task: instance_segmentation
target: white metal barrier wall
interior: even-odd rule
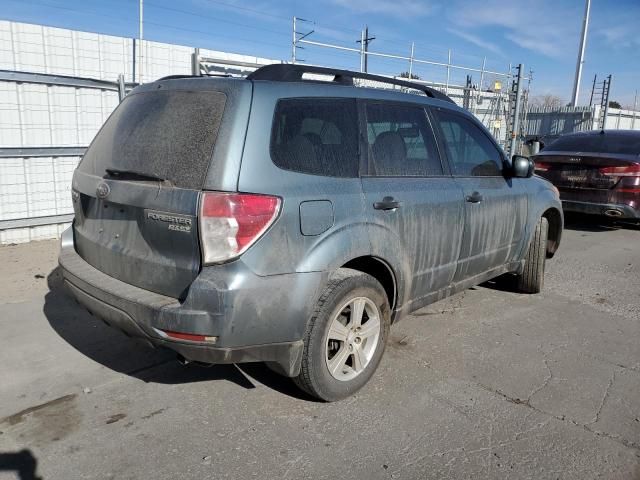
[[[523,130],[525,137],[554,137],[568,133],[598,129],[602,123],[606,129],[640,130],[640,112],[631,110],[609,108],[606,119],[601,123],[601,118],[605,113],[599,104],[591,107],[587,106],[553,108],[547,107],[532,107],[528,110],[527,117]]]
[[[196,52],[231,63],[270,64],[278,61],[263,58],[147,41],[142,42],[143,64],[134,66],[134,48],[140,48],[133,39],[0,20],[0,71],[0,112],[0,244],[17,243],[57,237],[72,218],[70,191],[72,174],[84,150],[118,102],[117,79],[122,74],[127,82],[132,82],[141,77],[146,81],[173,74],[190,74],[192,70],[192,54]],[[17,71],[43,74],[38,82],[32,82],[33,77],[18,79],[9,73]],[[54,78],[45,74],[78,77],[74,79]]]
[[[72,217],[70,193],[71,176],[84,150],[119,101],[117,78],[122,75],[127,82],[148,81],[167,75],[193,73],[193,58],[207,58],[213,70],[243,75],[257,66],[281,61],[270,59],[147,41],[143,41],[141,46],[133,39],[0,20],[0,244],[15,243],[57,237]],[[503,91],[483,91],[456,85],[430,84],[445,89],[452,98],[475,114],[500,141],[506,138],[509,114],[508,85],[502,85]],[[528,111],[523,133],[541,135],[551,131],[560,133],[593,128],[593,118],[599,115],[599,108],[568,111]],[[610,109],[605,128],[640,128],[640,115],[633,112]],[[43,74],[39,80],[11,77],[16,71]],[[144,60],[140,66],[134,51],[142,47]],[[45,75],[68,75],[74,79],[53,78]]]

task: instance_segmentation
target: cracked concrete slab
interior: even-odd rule
[[[37,463],[37,474],[47,479],[88,478],[313,478],[422,479],[427,478],[640,479],[640,303],[640,244],[637,230],[599,230],[596,225],[578,225],[566,231],[558,258],[548,262],[547,286],[542,294],[531,296],[512,293],[497,281],[425,308],[394,327],[383,362],[369,385],[354,397],[335,404],[316,403],[301,395],[289,382],[260,365],[200,367],[178,365],[167,352],[148,350],[85,313],[56,288],[49,292],[45,280],[28,277],[52,264],[57,246],[52,242],[0,249],[0,265],[8,257],[27,266],[13,269],[3,279],[3,285],[27,285],[17,295],[3,297],[0,378],[0,453],[28,452]],[[0,479],[15,478],[15,472],[0,469]]]
[[[592,431],[603,432],[622,440],[640,451],[640,376],[636,372],[625,369],[615,371],[615,376],[606,392],[596,419],[589,427]],[[635,394],[628,394],[635,391]]]

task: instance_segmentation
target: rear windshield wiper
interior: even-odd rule
[[[139,172],[132,170],[124,170],[112,168],[108,168],[104,170],[107,174],[107,175],[116,179],[127,180],[155,181],[164,182],[167,180],[161,177],[151,174]]]

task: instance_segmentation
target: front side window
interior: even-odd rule
[[[442,110],[437,110],[436,115],[442,134],[447,154],[454,176],[502,176],[502,156],[500,152],[481,129],[464,116]]]
[[[425,111],[419,107],[382,103],[373,103],[366,106],[368,148],[370,169],[375,176],[438,176],[443,175],[442,165],[440,161],[433,134],[428,122]]]
[[[281,168],[303,173],[335,177],[357,177],[359,164],[358,137],[358,120],[355,99],[335,99],[297,98],[280,100],[276,107],[271,137],[271,156],[274,163]]]

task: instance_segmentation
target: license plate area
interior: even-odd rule
[[[571,184],[583,184],[588,182],[593,176],[592,172],[587,169],[564,169],[560,171],[560,179],[565,182]]]
[[[616,182],[612,177],[608,177],[601,174],[598,168],[594,167],[590,168],[563,165],[555,170],[547,178],[559,186],[570,188],[608,189],[612,188]]]

